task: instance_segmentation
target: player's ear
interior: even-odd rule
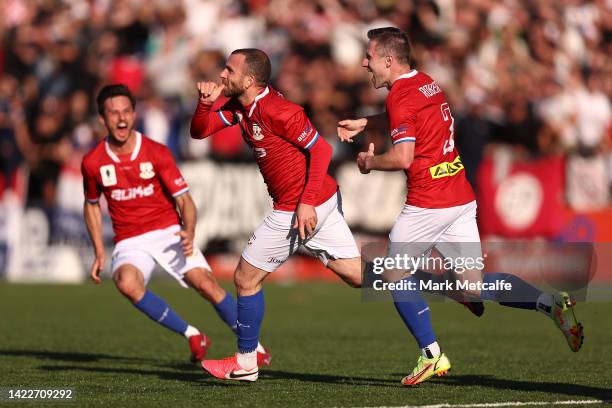
[[[385,62],[386,68],[388,68],[392,65],[393,59],[393,57],[391,56],[386,56],[385,58]]]
[[[252,75],[247,75],[245,78],[245,88],[247,89],[255,85],[254,77]]]
[[[98,116],[98,120],[101,125],[105,126],[105,120],[103,115],[99,114]]]

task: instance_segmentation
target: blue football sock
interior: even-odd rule
[[[238,295],[237,300],[237,324],[238,350],[242,353],[248,353],[256,350],[258,343],[259,333],[264,314],[265,306],[263,289],[256,294],[249,296],[242,296]]]
[[[429,308],[426,302],[422,297],[419,291],[415,289],[413,290],[393,290],[391,293],[394,299],[394,304],[404,323],[416,339],[420,348],[424,348],[437,340],[431,324],[431,320]],[[407,278],[406,281],[415,281]]]
[[[220,303],[213,305],[216,311],[219,316],[230,328],[233,332],[237,333],[237,303],[229,292],[226,292],[226,295]]]
[[[512,285],[512,290],[500,290],[490,289],[481,291],[481,298],[484,300],[490,300],[495,301],[504,306],[524,309],[537,310],[536,304],[538,298],[542,293],[541,291],[515,275],[504,273],[484,273],[483,282],[489,284],[504,281]]]
[[[179,334],[183,335],[187,329],[188,325],[179,315],[175,313],[165,301],[150,291],[148,289],[141,300],[133,305],[153,320],[165,327]]]

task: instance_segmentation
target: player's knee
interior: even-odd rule
[[[141,299],[144,294],[144,287],[137,280],[121,276],[120,274],[116,274],[113,278],[115,283],[115,285],[119,292],[129,299],[132,303],[136,303]]]

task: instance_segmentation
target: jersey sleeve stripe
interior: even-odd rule
[[[394,141],[393,142],[394,145],[397,144],[404,142],[415,142],[416,140],[416,138],[414,137],[404,137],[399,139],[398,139]]]
[[[185,187],[184,189],[180,190],[177,192],[171,195],[174,197],[177,197],[189,191],[189,187]]]
[[[223,112],[219,110],[217,112],[219,116],[222,121],[226,126],[230,126],[232,125],[231,122],[228,121],[223,114]]]
[[[311,141],[305,146],[305,149],[310,149],[318,139],[319,137],[319,135],[318,130],[315,134],[315,135]]]

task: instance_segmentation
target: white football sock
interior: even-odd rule
[[[422,353],[423,357],[428,358],[430,358],[437,357],[441,352],[440,348],[437,342],[435,342],[431,344],[422,349]]]
[[[258,342],[257,349],[256,347],[256,352],[265,353],[266,351],[262,344]]]
[[[187,339],[188,338],[192,336],[200,334],[200,331],[196,328],[190,325],[188,325],[186,331],[185,329],[184,335]]]
[[[257,352],[255,351],[251,351],[253,352],[243,353],[238,352],[237,355],[237,361],[240,366],[244,369],[251,369],[257,366]]]

